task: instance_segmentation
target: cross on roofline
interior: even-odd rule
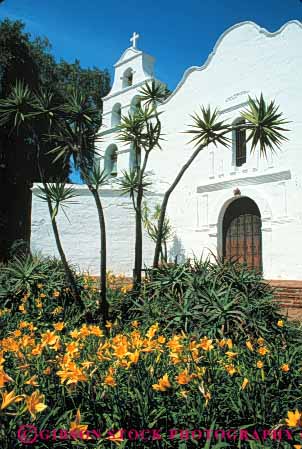
[[[130,42],[132,42],[132,48],[137,48],[136,46],[136,42],[140,36],[138,33],[134,32],[131,38],[130,37]]]

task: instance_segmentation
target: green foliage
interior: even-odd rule
[[[138,192],[139,182],[139,173],[135,170],[122,170],[122,177],[116,180],[116,184],[117,184],[122,195],[129,195],[132,200]],[[147,174],[144,174],[142,181],[143,191],[146,192],[148,188],[152,183],[149,178]]]
[[[133,113],[129,112],[127,116],[122,116],[120,125],[119,126],[119,140],[122,142],[133,145],[136,150],[143,149],[148,152],[156,148],[161,148],[160,144],[161,136],[161,125],[160,120],[156,119],[159,115],[154,106],[146,105],[140,107]]]
[[[147,271],[147,279],[139,299],[133,306],[131,297],[128,303],[129,308],[126,312],[129,320],[136,319],[140,320],[147,325],[157,320],[163,328],[173,332],[178,331],[193,332],[201,336],[205,334],[212,337],[218,338],[222,336],[239,339],[244,339],[248,335],[257,336],[261,335],[266,338],[270,338],[272,323],[277,322],[280,311],[278,305],[272,301],[273,297],[273,290],[256,272],[249,270],[243,265],[232,262],[222,262],[218,260],[214,263],[208,260],[200,261],[196,260],[179,265],[165,266]]]
[[[212,112],[210,105],[206,108],[202,106],[201,108],[201,116],[196,113],[191,116],[193,120],[193,125],[189,126],[194,129],[186,131],[187,133],[194,134],[194,136],[190,142],[194,142],[196,146],[201,146],[205,147],[212,143],[216,146],[219,144],[225,147],[228,147],[230,139],[224,135],[231,130],[229,126],[224,120],[219,121],[219,112],[216,108]]]
[[[150,313],[161,320],[156,323],[141,311],[134,316],[140,321],[130,322],[134,315],[130,309],[125,316],[116,316],[116,322],[109,323],[110,335],[106,338],[99,327],[88,325],[78,311],[69,306],[62,264],[54,259],[24,256],[16,258],[0,270],[0,286],[7,288],[0,310],[0,355],[2,359],[0,372],[6,382],[2,390],[29,397],[37,389],[45,396],[46,409],[36,414],[36,419],[30,417],[24,399],[1,410],[0,440],[1,448],[22,447],[15,437],[19,425],[30,422],[40,430],[70,429],[80,411],[79,425],[101,430],[99,440],[38,440],[34,445],[39,449],[49,447],[64,449],[76,447],[93,447],[112,448],[115,443],[107,439],[108,431],[116,432],[124,428],[126,440],[120,442],[120,448],[192,449],[199,448],[257,449],[264,446],[273,449],[289,449],[289,443],[285,436],[281,442],[261,437],[264,429],[288,428],[285,423],[288,411],[302,408],[300,389],[302,378],[301,374],[302,338],[301,330],[280,314],[271,300],[272,291],[257,274],[236,265],[196,261],[177,266],[163,267],[150,272],[140,298],[150,297]],[[77,281],[88,304],[93,304],[97,295],[89,278],[77,275]],[[147,441],[128,439],[129,429],[149,429],[149,433],[159,434],[161,438]],[[203,298],[211,292],[211,312],[216,318],[207,326],[205,321],[191,324],[197,314],[207,314],[208,304]],[[251,431],[248,442],[233,438],[234,431],[225,437],[213,434],[216,429]],[[196,296],[199,292],[198,303],[207,307],[200,312],[184,305],[183,297],[192,295],[192,288]],[[128,302],[128,296],[109,289],[111,304]],[[211,438],[199,440],[190,433],[195,429],[212,429]],[[234,302],[228,310],[225,302],[232,301],[232,295],[228,293],[231,285],[234,299],[239,295],[243,304]],[[164,375],[168,376],[169,384],[162,389],[157,389]],[[242,315],[249,315],[250,322],[241,323]],[[226,325],[222,336],[218,329],[222,321]],[[253,315],[257,314],[256,304],[260,310],[253,325]],[[290,443],[300,443],[299,434]],[[261,439],[255,439],[255,428]],[[166,326],[174,318],[173,326]],[[177,430],[171,438],[171,429]],[[263,363],[262,367],[256,366],[259,361]],[[217,329],[209,335],[213,326]],[[246,346],[247,339],[252,346]]]
[[[262,94],[261,94],[260,99],[253,99],[249,97],[248,105],[245,111],[241,113],[242,116],[246,121],[248,125],[247,129],[250,131],[247,142],[251,140],[251,151],[254,152],[258,144],[260,148],[260,155],[267,158],[267,151],[269,150],[274,153],[279,149],[282,142],[286,141],[289,139],[280,132],[289,131],[281,126],[289,123],[288,121],[282,118],[283,113],[279,112],[279,108],[273,100],[269,103],[266,103]]]
[[[102,186],[106,185],[108,182],[108,178],[109,176],[105,169],[101,169],[101,166],[98,160],[93,165],[91,170],[82,170],[82,176],[85,181],[88,185],[90,184],[97,190]]]
[[[168,91],[165,85],[155,80],[150,81],[152,82],[146,82],[141,88],[139,92],[139,96],[142,102],[144,102],[147,107],[151,106],[155,106],[162,103],[167,99],[168,95]]]
[[[52,220],[54,220],[58,213],[60,206],[66,217],[65,208],[72,204],[77,203],[73,199],[78,196],[76,190],[72,187],[66,187],[66,183],[57,183],[53,184],[49,183],[44,186],[38,186],[39,191],[35,195],[39,198],[47,202],[48,198],[52,204],[53,208]]]
[[[146,201],[144,202],[142,212],[142,218],[144,227],[152,241],[156,243],[158,236],[158,221],[160,214],[160,204],[156,205],[152,215]],[[175,235],[171,224],[169,218],[165,217],[162,236],[162,242],[164,247],[161,251],[162,256],[162,260],[167,261],[167,242],[171,240]]]

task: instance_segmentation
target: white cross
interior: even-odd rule
[[[134,32],[131,38],[130,37],[130,42],[132,42],[132,48],[136,48],[136,42],[140,36],[140,35],[135,32]]]

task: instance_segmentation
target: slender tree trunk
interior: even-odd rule
[[[100,310],[102,314],[102,319],[104,326],[109,319],[109,304],[107,300],[107,281],[106,277],[107,263],[106,238],[106,229],[105,222],[104,213],[101,201],[99,195],[98,191],[93,186],[89,184],[88,187],[92,193],[95,201],[98,213],[100,232],[100,241],[101,245],[100,250],[100,290],[101,288],[100,299],[101,303]]]
[[[166,263],[167,261],[167,243],[165,239],[163,243],[164,247],[164,259]]]
[[[142,210],[143,188],[143,179],[144,173],[146,168],[149,155],[149,151],[146,151],[142,168],[138,168],[139,172],[138,179],[138,191],[137,196],[135,213],[136,221],[136,227],[135,250],[134,277],[134,286],[136,290],[139,290],[141,282],[142,260],[143,245],[142,244],[143,237],[142,232]]]
[[[50,198],[46,195],[48,207],[51,219],[52,226],[57,247],[64,269],[67,283],[70,287],[72,293],[76,302],[79,306],[82,312],[85,308],[85,307],[80,295],[77,287],[76,282],[70,268],[67,260],[61,243],[58,229],[56,220],[53,216],[53,209]],[[46,191],[47,185],[43,180],[43,186]]]
[[[170,196],[180,181],[187,169],[188,169],[200,152],[202,150],[210,144],[217,140],[213,138],[205,145],[201,145],[197,147],[191,156],[188,160],[183,166],[177,175],[173,182],[169,188],[165,193],[161,208],[160,214],[158,222],[158,235],[154,254],[153,267],[156,268],[158,267],[161,248],[163,231],[164,223],[168,201]],[[237,128],[237,125],[220,134],[221,137],[229,133],[234,129]]]
[[[156,268],[158,267],[162,243],[162,239],[164,223],[166,212],[167,207],[170,196],[180,181],[186,171],[192,163],[202,149],[204,147],[198,147],[189,159],[184,165],[181,169],[173,182],[169,188],[166,192],[164,196],[162,204],[158,224],[158,234],[154,254],[153,267]]]
[[[142,216],[141,212],[142,202],[142,190],[140,187],[139,189],[137,197],[135,216],[136,220],[135,245],[135,252],[134,275],[134,284],[136,288],[141,284],[141,280],[142,258]]]
[[[53,217],[53,210],[51,200],[47,192],[47,186],[40,164],[40,144],[39,139],[34,129],[35,128],[31,128],[36,146],[37,160],[37,165],[41,181],[44,187],[46,197],[53,230],[58,251],[64,268],[66,280],[71,290],[75,300],[79,307],[81,311],[85,311],[85,306],[82,300],[77,287],[76,282],[67,260],[61,243],[58,229],[55,217]]]

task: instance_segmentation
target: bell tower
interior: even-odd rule
[[[111,90],[107,96],[103,98],[103,123],[101,135],[102,137],[102,153],[104,157],[100,162],[105,168],[108,174],[112,176],[117,176],[123,170],[128,170],[133,167],[134,159],[130,146],[125,145],[117,139],[117,126],[120,124],[122,115],[128,115],[129,112],[134,112],[140,101],[139,96],[139,91],[146,81],[150,81],[154,79],[154,66],[155,58],[142,51],[137,48],[137,42],[140,37],[138,33],[134,32],[130,40],[132,45],[126,49],[114,66],[115,70],[113,84]]]

